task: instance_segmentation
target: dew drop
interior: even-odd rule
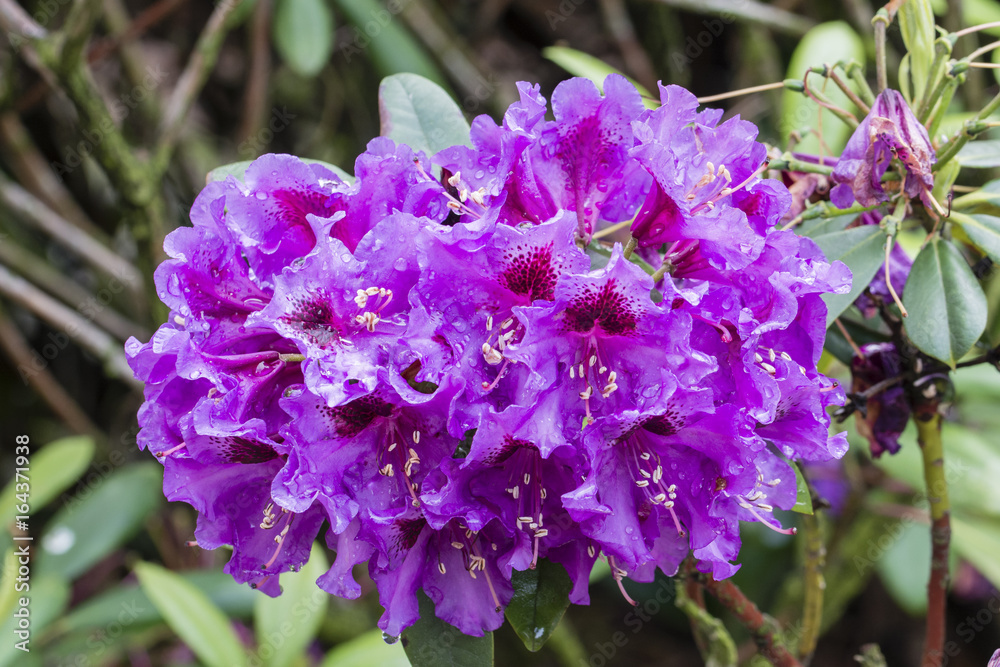
[[[401,257],[396,259],[393,265],[397,271],[403,271],[407,269],[407,263],[405,258]]]
[[[267,198],[267,194],[264,192],[257,192],[256,194],[255,192],[255,197],[259,200],[263,201]]]
[[[481,179],[485,176],[485,172],[481,169],[476,171],[474,175],[476,179]]]
[[[392,645],[399,641],[399,636],[393,636],[383,632],[382,634],[382,638],[386,644]]]

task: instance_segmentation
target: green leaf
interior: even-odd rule
[[[658,98],[639,83],[603,61],[586,53],[567,47],[557,46],[543,47],[542,55],[561,67],[572,75],[589,79],[603,92],[603,82],[609,74],[618,74],[625,77],[633,84],[644,99],[644,104],[649,108],[656,108],[660,106]]]
[[[369,667],[375,665],[382,667],[409,667],[410,663],[401,645],[395,642],[390,644],[384,640],[381,631],[376,629],[367,632],[349,641],[339,644],[326,654],[320,667]]]
[[[570,603],[568,597],[572,587],[572,582],[562,565],[542,559],[534,570],[514,571],[512,578],[514,594],[506,610],[507,619],[528,650],[534,652],[540,650],[559,623]]]
[[[977,519],[952,517],[951,527],[953,544],[956,552],[963,558],[967,560],[978,570],[996,587],[1000,588],[1000,560],[996,559],[996,554],[1000,553],[1000,520],[996,517],[989,519]]]
[[[210,667],[238,667],[246,664],[246,655],[228,620],[222,611],[212,603],[204,593],[175,573],[153,563],[140,562],[135,565],[135,572],[145,593],[160,612],[171,628],[191,649],[200,660]]]
[[[334,43],[334,24],[332,12],[324,0],[277,0],[272,26],[273,39],[277,51],[292,70],[304,77],[314,76],[320,72],[329,59]]]
[[[57,573],[70,580],[84,572],[138,531],[147,517],[163,502],[161,466],[153,461],[129,466],[96,483],[94,487],[82,490],[49,521],[41,538],[36,567],[39,572]]]
[[[913,343],[923,352],[952,366],[973,346],[985,329],[987,318],[987,305],[985,296],[962,253],[950,242],[936,237],[918,255],[909,274],[903,297],[904,304],[910,315],[905,321],[906,330]]]
[[[418,593],[419,607],[419,620],[403,632],[401,642],[412,667],[486,667],[493,665],[494,653],[492,633],[487,633],[482,637],[475,637],[462,634],[457,628],[436,617],[434,604],[421,589]]]
[[[897,16],[903,40],[908,52],[913,86],[911,100],[918,100],[922,98],[935,52],[934,44],[935,36],[935,19],[929,0],[907,0],[900,8]]]
[[[88,436],[73,436],[54,441],[43,447],[29,454],[30,468],[27,474],[30,481],[30,515],[43,508],[71,485],[85,472],[93,457],[95,448],[93,439]],[[19,480],[13,479],[0,493],[0,526],[8,527],[19,513],[15,508],[15,485]],[[9,462],[14,463],[14,457],[10,456]]]
[[[433,82],[416,74],[397,74],[384,79],[379,88],[379,106],[381,134],[399,143],[405,143],[416,151],[423,151],[430,156],[445,148],[455,145],[468,145],[470,128],[462,112],[446,91]]]
[[[865,225],[812,238],[823,251],[829,261],[839,260],[845,263],[851,270],[853,278],[851,291],[846,294],[824,294],[823,298],[828,307],[827,326],[831,325],[844,310],[849,307],[867,286],[884,261],[884,248],[885,234],[878,226]]]
[[[850,25],[842,21],[821,23],[812,28],[801,40],[793,53],[787,73],[787,78],[802,79],[809,68],[853,59],[864,65],[865,53],[863,42]],[[786,90],[782,98],[783,111],[780,126],[782,138],[785,142],[793,131],[800,131],[807,127],[818,128],[819,105],[802,93]],[[822,124],[824,141],[828,149],[838,154],[850,135],[851,129],[830,112],[823,109]],[[834,104],[849,111],[855,108],[843,92],[831,85],[825,88],[824,93]],[[821,148],[815,134],[804,138],[796,147],[796,151],[808,153],[819,153]],[[810,84],[822,86],[821,76],[811,75]]]
[[[791,511],[803,514],[812,515],[814,511],[811,498],[811,494],[807,483],[798,464],[792,462],[791,465],[794,471],[796,479],[797,493],[796,501]]]
[[[826,218],[822,217],[810,220],[803,221],[796,230],[799,235],[806,236],[814,239],[821,236],[845,230],[848,225],[858,218],[859,214],[850,214],[838,215]]]
[[[954,199],[952,206],[953,211],[970,211],[994,214],[1000,214],[1000,178],[987,183],[977,190]]]
[[[263,654],[260,647],[269,646],[273,652],[264,663],[270,667],[286,667],[302,654],[315,635],[324,618],[329,595],[316,585],[316,580],[329,568],[325,553],[318,543],[314,543],[308,560],[300,571],[283,573],[280,579],[282,594],[275,598],[257,594],[254,609],[254,624],[259,654]]]
[[[206,182],[220,181],[225,180],[228,176],[232,176],[241,182],[245,182],[245,173],[253,160],[235,162],[220,166],[210,171],[206,177]],[[350,183],[354,182],[354,177],[338,166],[319,160],[304,158],[300,158],[305,164],[317,164],[326,167],[332,171],[345,182]]]
[[[876,568],[882,581],[892,596],[904,611],[914,616],[924,616],[927,608],[927,587],[930,573],[931,557],[931,547],[930,532],[927,526],[920,523],[909,520],[893,525],[888,536],[892,538],[891,544],[876,562]]]
[[[347,65],[355,67],[357,59],[369,57],[382,76],[406,72],[418,74],[446,86],[446,79],[424,49],[401,23],[398,12],[406,3],[398,2],[385,5],[375,0],[335,0],[335,4],[340,8],[354,27],[352,36],[339,42],[337,49],[338,57],[342,57]]]
[[[991,168],[1000,166],[1000,140],[981,140],[971,142],[965,145],[959,152],[956,157],[962,167],[977,168]]]
[[[585,251],[591,260],[591,270],[597,270],[606,266],[612,255],[612,249],[595,242],[586,245]],[[636,253],[633,252],[630,256],[628,261],[643,269],[649,275],[653,275],[656,269],[644,260]]]
[[[950,220],[959,224],[964,232],[975,245],[995,262],[1000,263],[1000,218],[988,215],[967,215],[952,210]]]
[[[18,594],[29,597],[30,603],[28,607],[30,626],[31,640],[28,645],[33,653],[37,651],[38,640],[50,624],[61,616],[69,601],[70,595],[69,587],[65,580],[56,576],[37,576],[32,572],[30,582],[30,592]],[[14,666],[21,667],[28,662],[24,659],[25,653],[15,647],[15,642],[20,641],[14,634],[16,617],[7,615],[0,624],[0,634],[4,639],[0,644],[0,667]]]
[[[62,634],[102,627],[117,622],[133,627],[139,628],[162,622],[162,617],[139,585],[124,585],[119,585],[78,605],[67,615],[58,621],[56,630]],[[218,570],[197,570],[180,574],[182,579],[205,594],[228,617],[250,618],[255,602],[262,596],[246,586],[236,583],[232,576]]]

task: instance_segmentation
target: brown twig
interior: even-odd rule
[[[950,522],[950,507],[944,469],[943,450],[941,435],[941,416],[937,409],[938,402],[934,400],[915,406],[914,418],[918,432],[918,440],[923,455],[924,473],[932,522],[931,527],[932,551],[930,581],[928,587],[928,608],[926,620],[926,633],[922,667],[941,667],[946,636],[946,618],[947,592],[949,581],[949,549],[951,533]]]
[[[156,172],[161,173],[165,170],[184,124],[188,112],[194,103],[216,62],[227,30],[229,16],[242,4],[243,0],[228,0],[217,5],[201,33],[187,64],[173,92],[166,103],[159,131],[159,140],[156,153]]]
[[[780,629],[776,621],[762,612],[731,580],[716,581],[710,576],[704,576],[699,579],[704,587],[745,626],[752,636],[761,654],[777,667],[801,667],[801,663],[780,643]]]
[[[260,129],[265,122],[271,66],[270,24],[272,0],[257,0],[250,28],[250,64],[243,104],[244,112],[238,133],[239,143],[244,142]]]

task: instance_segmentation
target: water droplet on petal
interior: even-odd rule
[[[394,644],[399,641],[399,636],[393,636],[383,632],[382,637],[386,644],[390,644],[390,645]]]
[[[267,194],[264,192],[255,192],[255,197],[259,200],[263,201],[267,198]]]

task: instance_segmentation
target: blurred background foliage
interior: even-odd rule
[[[873,50],[870,22],[877,5],[866,0],[699,0],[389,0],[129,1],[22,0],[19,6],[45,31],[77,20],[85,29],[75,39],[90,65],[92,89],[108,109],[113,128],[81,116],[78,97],[31,65],[32,51],[11,24],[14,0],[0,0],[7,31],[0,52],[0,391],[0,470],[5,480],[13,477],[15,436],[31,439],[32,653],[12,649],[14,487],[0,491],[2,567],[0,665],[408,665],[401,646],[386,644],[374,626],[380,612],[375,594],[350,603],[321,594],[312,582],[332,555],[318,543],[305,570],[286,579],[284,596],[271,600],[233,582],[221,569],[229,554],[190,548],[195,513],[187,506],[163,501],[160,465],[134,447],[141,391],[131,379],[120,347],[131,334],[145,340],[164,317],[150,283],[165,232],[180,225],[210,170],[268,152],[286,152],[352,169],[354,158],[379,131],[377,85],[385,75],[414,71],[444,86],[470,119],[483,112],[497,118],[516,96],[515,81],[539,82],[545,95],[571,73],[600,77],[612,67],[654,92],[658,80],[687,86],[700,97],[804,75],[806,68],[848,58],[870,63]],[[908,431],[901,454],[873,463],[851,427],[852,449],[843,463],[807,473],[837,511],[823,513],[829,540],[825,629],[813,665],[849,665],[862,643],[878,642],[891,665],[915,664],[919,656],[930,550],[916,442]],[[989,366],[960,371],[946,439],[954,507],[955,551],[948,629],[959,650],[948,665],[984,665],[1000,641],[999,616],[989,610],[1000,583],[1000,375]],[[529,653],[509,625],[495,634],[499,665],[701,664],[685,617],[674,606],[673,581],[626,585],[640,609],[628,607],[609,577],[596,574],[590,607],[573,607],[540,653]],[[795,619],[801,606],[802,552],[795,540],[748,524],[737,582],[754,601],[781,620]],[[781,147],[801,136],[803,151],[837,151],[849,134],[797,93],[778,89],[723,101],[719,105],[760,125],[762,140]],[[937,21],[950,29],[1000,19],[997,0],[939,0]],[[991,94],[997,83],[989,71],[973,70],[941,128],[955,128]],[[119,138],[139,163],[160,163],[155,183],[105,160],[105,150]],[[963,171],[959,185],[981,185],[996,176],[996,143],[973,172]],[[1000,343],[1000,280],[985,276],[991,314],[988,340]],[[888,34],[895,73],[903,50],[897,22]],[[756,664],[746,634],[732,623],[743,660]],[[960,46],[968,51],[993,40],[1000,29],[981,33]],[[849,382],[845,365],[830,355],[828,371]]]

